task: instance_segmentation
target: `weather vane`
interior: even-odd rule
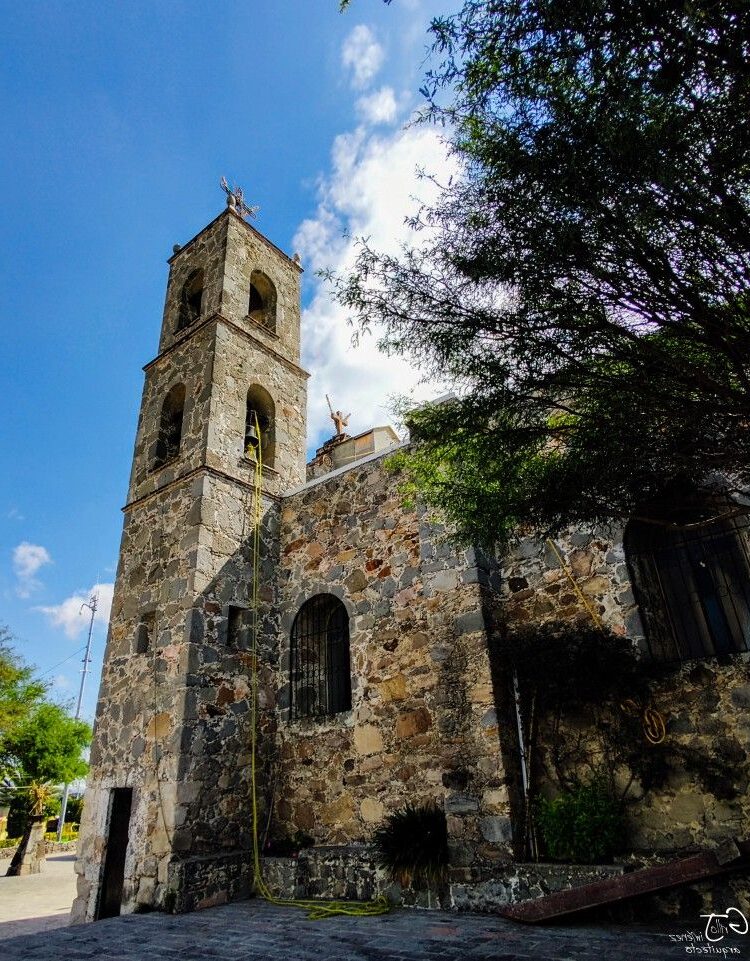
[[[227,195],[227,206],[234,210],[243,218],[255,218],[259,209],[258,205],[249,206],[245,203],[243,190],[238,185],[231,189],[226,179],[223,175],[220,181],[221,187]]]

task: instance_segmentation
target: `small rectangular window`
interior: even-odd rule
[[[155,619],[155,611],[147,611],[141,613],[139,623],[136,630],[135,649],[135,654],[145,654],[149,652],[154,639]]]
[[[227,646],[234,649],[243,649],[245,645],[245,608],[233,605],[228,606],[227,621]]]

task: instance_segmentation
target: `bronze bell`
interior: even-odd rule
[[[245,438],[245,448],[247,452],[251,451],[253,452],[257,451],[260,446],[260,440],[255,425],[249,425],[246,431]]]

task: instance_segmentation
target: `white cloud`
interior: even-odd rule
[[[45,547],[24,541],[15,547],[13,554],[13,567],[17,580],[16,592],[20,598],[27,598],[41,585],[35,576],[42,566],[52,563],[51,556]]]
[[[345,68],[351,71],[351,84],[356,89],[364,89],[371,81],[380,69],[384,60],[384,49],[376,39],[372,31],[368,26],[361,24],[353,29],[346,38],[342,47],[342,62]]]
[[[394,92],[391,87],[386,86],[366,96],[359,98],[356,104],[357,110],[363,121],[371,125],[392,123],[396,118],[398,109]]]
[[[90,590],[77,592],[64,600],[59,605],[43,606],[36,608],[47,616],[53,626],[61,628],[69,638],[76,639],[88,626],[90,618],[90,610],[85,606],[96,593],[98,597],[98,604],[95,617],[95,624],[108,625],[112,602],[114,583],[100,583],[92,586]]]
[[[301,252],[305,266],[311,272],[330,267],[335,271],[345,271],[355,261],[357,237],[367,237],[374,249],[395,254],[403,243],[414,243],[417,238],[404,222],[405,215],[415,210],[420,201],[430,202],[436,189],[430,181],[418,179],[417,168],[423,168],[445,182],[453,167],[435,128],[417,125],[379,135],[363,125],[334,139],[330,172],[320,181],[318,206],[314,216],[301,224],[294,239],[294,248]],[[311,443],[316,444],[333,433],[325,398],[328,392],[335,407],[353,414],[348,430],[352,434],[392,421],[388,408],[391,397],[411,392],[416,399],[429,399],[445,391],[445,385],[419,383],[421,375],[403,359],[387,357],[376,348],[376,337],[364,337],[356,348],[352,344],[352,330],[345,309],[332,301],[327,283],[317,280],[312,299],[303,314],[304,363],[312,375],[308,388],[308,420]]]

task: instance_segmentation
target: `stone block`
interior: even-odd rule
[[[166,711],[152,716],[147,726],[146,735],[149,738],[159,740],[166,738],[171,733],[171,717]]]
[[[327,825],[340,825],[350,820],[354,815],[355,810],[353,798],[347,794],[342,794],[330,803],[323,805],[320,811],[320,820]]]
[[[693,791],[677,795],[671,804],[670,814],[674,821],[684,824],[702,821],[705,811],[705,805],[703,797]]]
[[[402,674],[398,674],[386,679],[378,686],[382,697],[385,702],[400,700],[406,698],[406,677]]]
[[[364,798],[360,805],[360,813],[362,818],[365,822],[372,823],[380,822],[383,818],[385,809],[383,803],[379,800],[375,798]]]
[[[458,577],[455,570],[446,570],[430,576],[426,581],[425,586],[425,591],[431,593],[442,593],[455,591],[458,583]]]
[[[512,826],[509,818],[497,816],[491,816],[480,819],[479,826],[482,837],[487,841],[494,844],[508,843],[512,843]]]
[[[382,751],[383,747],[383,740],[382,735],[379,729],[373,725],[365,725],[354,728],[354,742],[355,748],[360,755],[370,755]]]
[[[367,586],[367,576],[362,570],[354,570],[346,580],[345,583],[347,589],[352,595],[361,591]]]
[[[424,706],[417,709],[417,710],[405,713],[399,716],[396,722],[396,735],[401,738],[406,738],[425,733],[432,725],[432,719],[430,714]]]
[[[459,793],[455,793],[447,796],[444,803],[446,814],[467,814],[475,812],[479,809],[479,800],[475,797],[468,795]]]
[[[461,635],[485,631],[485,622],[481,609],[464,613],[456,617],[454,621],[454,627],[456,634]]]

